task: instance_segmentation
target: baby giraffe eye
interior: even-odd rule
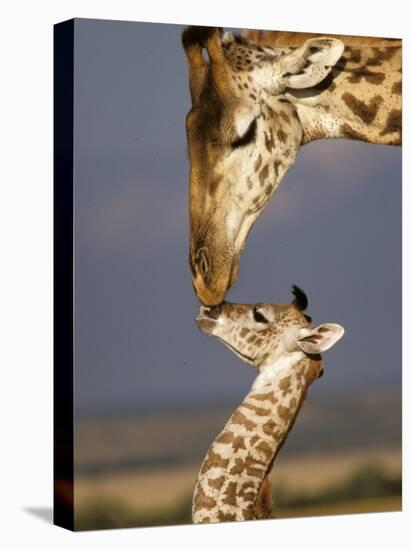
[[[268,323],[268,320],[259,312],[257,307],[256,306],[253,310],[253,316],[255,321],[259,323]]]

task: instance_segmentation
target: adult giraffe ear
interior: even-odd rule
[[[302,89],[313,87],[320,83],[331,71],[343,54],[344,48],[344,43],[337,39],[325,37],[307,39],[304,45],[282,58],[280,62],[280,79],[282,88]]]
[[[311,354],[319,354],[331,348],[344,334],[344,329],[341,325],[332,323],[327,323],[308,328],[304,327],[300,329],[297,340],[297,344],[300,349],[306,353]]]

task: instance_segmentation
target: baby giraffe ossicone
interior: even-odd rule
[[[249,392],[211,445],[202,464],[194,490],[192,508],[192,519],[194,523],[207,523],[225,521],[247,520],[271,517],[272,503],[270,473],[276,456],[294,423],[309,386],[323,371],[321,353],[332,347],[344,334],[344,328],[337,324],[329,323],[312,326],[310,317],[303,314],[308,302],[304,292],[293,286],[294,299],[292,303],[279,305],[271,304],[242,305],[225,302],[219,306],[209,308],[201,307],[197,322],[200,329],[205,334],[214,336],[230,348],[235,354],[258,370],[258,375]]]

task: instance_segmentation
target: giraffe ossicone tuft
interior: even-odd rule
[[[296,285],[292,285],[292,293],[295,297],[292,303],[299,311],[305,311],[308,306],[308,299],[304,291],[297,286]]]

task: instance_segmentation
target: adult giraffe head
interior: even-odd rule
[[[226,292],[236,279],[239,256],[250,228],[263,209],[288,168],[292,165],[302,140],[302,128],[296,108],[285,96],[287,88],[305,89],[314,86],[324,79],[341,56],[344,48],[340,41],[328,38],[309,39],[301,48],[280,50],[260,46],[228,33],[222,37],[219,29],[192,27],[185,31],[182,38],[188,61],[192,107],[186,120],[190,162],[190,262],[196,294],[204,305],[215,305],[223,301]],[[208,59],[203,56],[206,50]]]
[[[379,143],[400,144],[400,48],[388,40],[352,37],[362,42],[362,48],[348,45],[357,43],[334,37],[313,36],[300,33],[280,33],[281,41],[276,42],[259,39],[259,32],[248,31],[247,38],[226,33],[217,28],[189,27],[183,34],[182,39],[188,63],[192,107],[187,116],[186,124],[190,164],[190,264],[195,292],[204,305],[210,306],[222,303],[226,292],[236,280],[239,257],[249,231],[288,169],[294,163],[297,152],[301,145],[315,139],[342,137]],[[385,63],[392,63],[389,70]]]

